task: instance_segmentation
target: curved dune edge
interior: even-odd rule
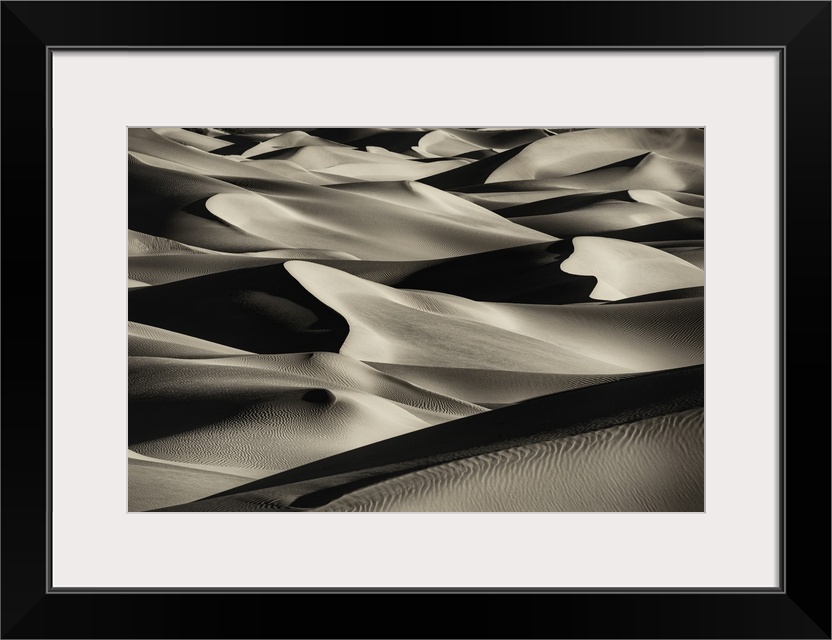
[[[157,327],[136,322],[128,321],[128,355],[132,357],[139,356],[165,357],[172,358],[197,358],[238,355],[249,354],[249,352]]]
[[[350,330],[339,352],[359,360],[383,363],[443,367],[567,374],[610,374],[657,370],[698,364],[702,361],[701,338],[704,322],[701,299],[673,300],[613,307],[581,305],[528,305],[478,302],[446,294],[395,289],[365,280],[319,264],[291,261],[284,264],[287,271],[318,299],[345,318]]]
[[[598,284],[590,296],[599,300],[617,300],[661,291],[704,286],[704,273],[701,269],[682,259],[657,249],[640,244],[611,238],[587,237],[573,238],[575,250],[571,256],[561,264],[561,268],[568,273],[579,275],[590,275],[598,278]]]
[[[503,165],[487,179],[486,183],[520,180],[555,178],[587,172],[647,152],[658,153],[674,161],[701,167],[704,154],[704,132],[696,129],[591,129],[567,133],[542,139],[532,143],[517,156]]]
[[[411,186],[404,189],[418,191],[417,197],[403,198],[397,204],[387,197],[383,186],[376,197],[351,189],[338,191],[307,185],[292,185],[285,188],[284,196],[265,196],[253,193],[243,194],[222,193],[211,197],[204,203],[209,212],[219,219],[254,236],[288,247],[312,247],[332,251],[345,251],[361,259],[376,260],[413,260],[449,257],[553,240],[558,238],[516,225],[487,210],[425,185]]]
[[[291,353],[311,351],[338,351],[349,329],[343,318],[312,295],[285,270],[284,264],[268,264],[264,266],[227,271],[130,290],[129,295],[128,316],[130,320],[207,340],[248,352],[265,353]]]

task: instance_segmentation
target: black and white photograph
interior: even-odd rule
[[[704,128],[437,127],[349,128],[196,126],[128,128],[128,510],[132,512],[704,512]]]

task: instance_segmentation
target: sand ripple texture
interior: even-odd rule
[[[696,128],[248,128],[162,127],[128,129],[128,507],[131,511],[270,510],[297,517],[297,511],[694,511],[703,509],[703,401],[705,254],[704,130]],[[658,380],[675,380],[672,392]]]
[[[432,467],[376,484],[344,496],[320,509],[328,511],[473,512],[510,511],[516,512],[699,511],[704,510],[704,423],[702,409],[697,409],[584,434],[505,450]]]

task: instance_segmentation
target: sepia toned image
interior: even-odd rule
[[[704,511],[704,130],[696,128],[128,128],[128,511],[687,512]]]

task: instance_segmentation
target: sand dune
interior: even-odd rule
[[[516,157],[503,165],[487,179],[486,183],[519,180],[557,178],[586,172],[647,153],[659,155],[671,161],[699,167],[703,166],[704,146],[704,132],[696,129],[593,129],[567,133],[542,139],[531,144]]]
[[[133,459],[128,459],[128,511],[148,511],[197,500],[248,482],[248,478],[234,475],[184,468],[166,464]]]
[[[132,511],[694,511],[703,509],[704,131],[697,129],[413,128],[161,127],[128,131],[128,508]]]
[[[689,193],[651,190],[641,190],[633,189],[628,192],[631,198],[637,202],[648,204],[666,209],[685,216],[694,217],[704,217],[704,198],[700,195],[693,194]]]
[[[388,400],[425,419],[432,424],[482,412],[481,408],[468,402],[427,390],[343,355],[323,352],[271,355],[229,355],[217,358],[205,358],[194,361],[181,358],[174,364],[162,358],[132,358],[131,367],[139,367],[144,379],[151,385],[164,385],[164,393],[175,393],[180,398],[192,393],[215,397],[213,389],[219,383],[227,382],[247,393],[271,386],[305,388],[316,385],[329,390],[353,390]],[[138,379],[131,387],[146,395]],[[188,389],[198,383],[198,389]],[[149,392],[155,393],[156,386]]]
[[[593,298],[601,300],[614,300],[666,290],[704,286],[704,271],[689,262],[657,249],[640,244],[610,238],[580,237],[573,240],[575,251],[561,266],[564,271],[578,275],[592,275],[598,279],[598,284],[591,294]]]
[[[539,182],[539,186],[546,189],[557,188],[567,188],[585,190],[659,190],[664,189],[686,191],[696,194],[702,194],[704,189],[704,171],[700,165],[688,163],[678,160],[671,159],[656,153],[649,153],[642,156],[635,156],[633,165],[602,167],[581,173],[571,174],[561,177],[543,177],[530,182]],[[510,183],[496,182],[503,189]],[[493,181],[494,173],[489,180]]]
[[[325,511],[428,511],[433,512],[454,511],[581,512],[702,511],[704,507],[704,423],[702,409],[688,411],[552,441],[532,444],[434,466],[359,489],[327,504]]]
[[[129,260],[130,273],[143,277],[156,284],[247,267],[279,264],[288,260],[314,261],[375,282],[401,288],[422,289],[455,294],[476,300],[557,304],[591,301],[589,295],[596,283],[595,277],[577,276],[563,272],[559,266],[573,251],[571,240],[526,245],[462,256],[429,260],[361,260],[343,252],[319,250],[287,249],[235,254],[202,250],[208,257],[182,258],[179,251],[132,256]]]
[[[366,197],[352,191],[338,190],[335,195],[328,189],[306,185],[286,185],[282,197],[229,193],[219,194],[208,199],[205,204],[207,210],[219,220],[283,247],[316,247],[329,250],[343,250],[348,247],[349,253],[361,259],[377,260],[410,259],[427,259],[473,253],[555,239],[549,235],[519,227],[486,210],[423,185],[409,183],[399,188],[418,191],[420,205],[411,207],[412,198],[400,204],[391,203],[383,197]]]
[[[282,133],[261,142],[255,145],[241,154],[245,158],[254,158],[278,150],[293,149],[310,146],[344,146],[342,144],[311,135],[302,131],[293,131]]]
[[[131,357],[146,357],[195,358],[240,355],[248,353],[225,345],[204,340],[191,336],[135,322],[128,322],[128,352]]]
[[[196,255],[207,254],[209,251],[190,246],[167,238],[155,236],[137,231],[128,230],[128,257],[150,256],[163,255]]]
[[[180,144],[158,134],[149,129],[130,128],[128,138],[128,148],[138,159],[155,164],[177,169],[198,175],[209,176],[219,176],[230,175],[269,178],[268,173],[249,165],[188,146]]]
[[[425,134],[414,149],[421,157],[449,157],[458,156],[468,152],[482,150],[505,151],[547,137],[544,131],[537,129],[479,130],[459,129],[454,130],[444,129],[438,129]]]
[[[421,182],[434,187],[447,190],[454,190],[473,185],[481,184],[500,167],[506,162],[517,155],[522,150],[523,146],[515,147],[458,167],[422,178]]]
[[[520,402],[532,398],[614,381],[635,374],[582,375],[538,373],[484,369],[437,367],[368,362],[372,367],[396,377],[441,394],[491,408]]]
[[[685,221],[685,217],[663,209],[638,203],[626,203],[618,201],[606,201],[584,207],[578,210],[551,214],[517,217],[511,219],[517,224],[559,237],[573,237],[583,235],[598,235],[621,230],[673,221]]]
[[[195,247],[221,251],[242,252],[283,248],[287,245],[268,241],[224,223],[205,209],[204,202],[215,194],[246,192],[232,184],[205,176],[192,174],[185,170],[155,167],[131,156],[129,164],[128,198],[128,223],[130,230]]]
[[[179,128],[169,127],[151,128],[152,132],[174,142],[203,151],[213,151],[231,145],[231,142],[214,137],[204,135]]]
[[[259,353],[286,353],[312,351],[339,351],[348,331],[348,326],[342,317],[311,294],[286,271],[282,263],[260,267],[234,270],[154,286],[131,289],[128,296],[128,317],[132,321],[166,329],[247,351]]]
[[[319,264],[291,261],[284,266],[308,291],[346,319],[350,330],[339,352],[365,361],[438,367],[573,374],[604,374],[646,371],[699,364],[702,357],[701,299],[676,300],[611,307],[584,305],[525,305],[478,302],[446,294],[396,289],[361,279]]]
[[[554,441],[617,426],[692,410],[702,406],[704,383],[702,367],[646,375],[541,397],[507,407],[430,427],[363,447],[254,481],[195,503],[169,508],[176,511],[234,511],[256,509],[321,508],[351,492],[393,478],[434,466],[543,442]]]
[[[621,193],[595,190],[585,190],[553,187],[548,189],[541,188],[536,190],[508,189],[503,191],[497,189],[504,184],[500,182],[496,185],[473,185],[466,187],[451,189],[455,195],[493,211],[501,211],[517,206],[528,205],[537,202],[567,198],[564,202],[568,202],[569,196],[596,196],[602,198],[609,193]],[[508,185],[527,184],[522,182],[512,182]]]
[[[283,384],[252,368],[202,365],[181,360],[147,361],[133,359],[130,375],[130,450],[159,459],[236,467],[247,467],[280,471],[427,426],[424,416],[432,413],[426,410],[409,412],[397,404],[373,395],[351,390],[323,388],[319,385],[303,387]]]

